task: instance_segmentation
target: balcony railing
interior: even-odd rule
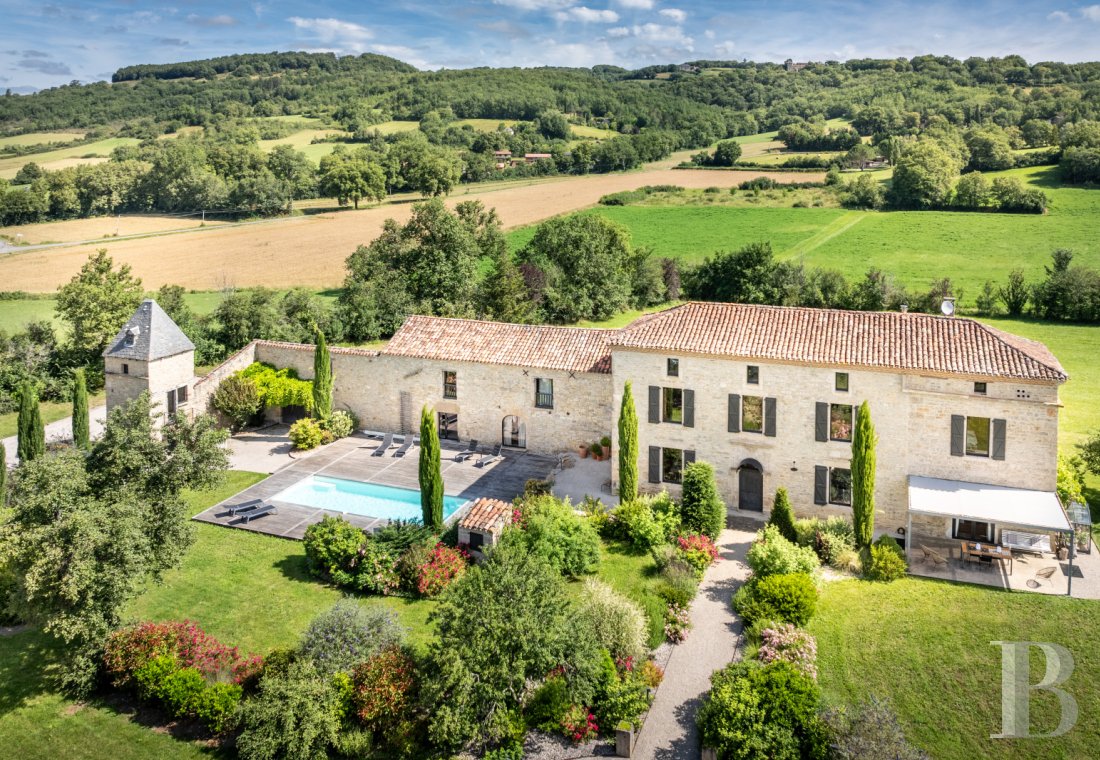
[[[457,399],[457,382],[453,383],[445,383],[443,385],[443,394],[444,398],[453,399]]]
[[[535,406],[539,408],[543,408],[552,409],[554,405],[553,393],[536,392]]]

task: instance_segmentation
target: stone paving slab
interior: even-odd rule
[[[387,524],[389,520],[292,504],[274,499],[281,492],[310,475],[322,473],[327,476],[414,490],[418,490],[419,449],[415,445],[402,457],[393,456],[396,447],[381,456],[371,456],[381,441],[363,434],[356,434],[314,451],[277,471],[266,479],[193,517],[198,521],[293,539],[302,539],[309,525],[319,521],[327,514],[340,515],[359,528],[375,530]],[[441,446],[445,494],[472,500],[479,497],[499,498],[508,501],[523,493],[527,479],[546,479],[557,464],[557,458],[515,450],[504,450],[502,459],[482,467],[477,466],[479,456],[457,463],[454,456],[467,447],[463,442],[442,441]],[[226,507],[259,498],[276,506],[277,511],[246,523],[242,518],[228,515]],[[451,520],[462,513],[461,508]]]

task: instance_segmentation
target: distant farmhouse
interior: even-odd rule
[[[876,530],[887,534],[996,541],[1002,529],[1055,532],[1069,527],[1056,494],[1059,390],[1068,376],[1047,347],[969,319],[896,312],[863,312],[713,303],[689,303],[641,317],[622,329],[590,329],[409,316],[384,349],[332,348],[336,407],[352,410],[367,431],[415,432],[421,406],[433,408],[441,436],[540,452],[564,452],[609,434],[617,452],[617,424],[624,385],[630,381],[638,411],[639,478],[647,489],[678,493],[684,468],[697,459],[713,463],[729,515],[766,519],[777,487],[786,487],[799,516],[850,515],[852,439],[856,408],[867,400],[877,431]],[[304,378],[312,377],[314,348],[309,345],[255,340],[203,378],[194,377],[194,347],[154,301],[145,301],[104,354],[109,409],[147,390],[167,411],[204,412],[221,380],[257,361],[293,368]],[[274,421],[296,419],[302,409],[268,410]],[[617,456],[609,469],[612,490],[618,481]]]
[[[795,62],[789,58],[784,61],[784,67],[787,72],[798,72],[810,65],[809,62]]]

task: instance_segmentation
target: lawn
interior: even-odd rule
[[[837,705],[873,695],[890,699],[910,739],[938,760],[985,757],[1041,758],[1093,758],[1100,743],[1100,603],[1038,594],[1006,592],[975,586],[908,577],[889,585],[852,580],[826,583],[816,615],[808,627],[817,638],[820,681],[826,702]],[[992,740],[989,736],[1001,730],[1001,649],[989,643],[997,640],[1053,642],[1067,646],[1076,661],[1073,675],[1063,687],[1074,696],[1080,709],[1078,723],[1067,735],[1054,739]],[[1031,731],[1038,733],[1052,731],[1058,719],[1057,700],[1050,693],[1039,693],[1031,701]],[[1032,658],[1031,684],[1041,679],[1043,658],[1036,650]]]
[[[67,401],[54,402],[50,401],[40,402],[40,411],[44,424],[46,424],[69,417],[72,411],[71,402]],[[16,435],[18,412],[0,414],[0,439]],[[104,403],[105,394],[101,391],[89,396],[89,407],[93,408]]]

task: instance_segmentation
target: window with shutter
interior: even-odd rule
[[[661,389],[657,386],[649,386],[648,393],[648,423],[659,423],[661,419],[660,415],[661,411]]]
[[[661,451],[660,447],[650,446],[648,460],[648,482],[653,483],[661,483]]]
[[[964,456],[965,452],[966,424],[966,417],[959,415],[951,415],[951,423],[950,454],[953,456]]]
[[[684,466],[694,463],[696,460],[696,452],[693,450],[684,450],[683,455]]]
[[[814,504],[823,505],[828,502],[828,468],[824,466],[815,466],[814,495]]]
[[[728,432],[732,433],[736,433],[740,431],[740,398],[739,394],[729,394],[728,399]]]
[[[682,483],[682,472],[685,465],[684,456],[685,452],[679,449],[667,448],[661,448],[661,478],[662,482],[677,484]]]
[[[741,427],[744,432],[762,433],[764,425],[764,401],[763,397],[746,395],[742,397],[742,404]]]
[[[769,397],[764,399],[764,435],[768,437],[776,437],[776,411],[777,403],[774,397]]]
[[[683,392],[683,406],[682,423],[684,427],[689,428],[694,427],[694,391],[686,388]]]
[[[1006,421],[1003,419],[992,419],[992,446],[991,457],[995,460],[1004,460],[1006,456]]]
[[[829,404],[824,402],[817,402],[815,408],[815,440],[819,442],[827,442],[829,439]]]

